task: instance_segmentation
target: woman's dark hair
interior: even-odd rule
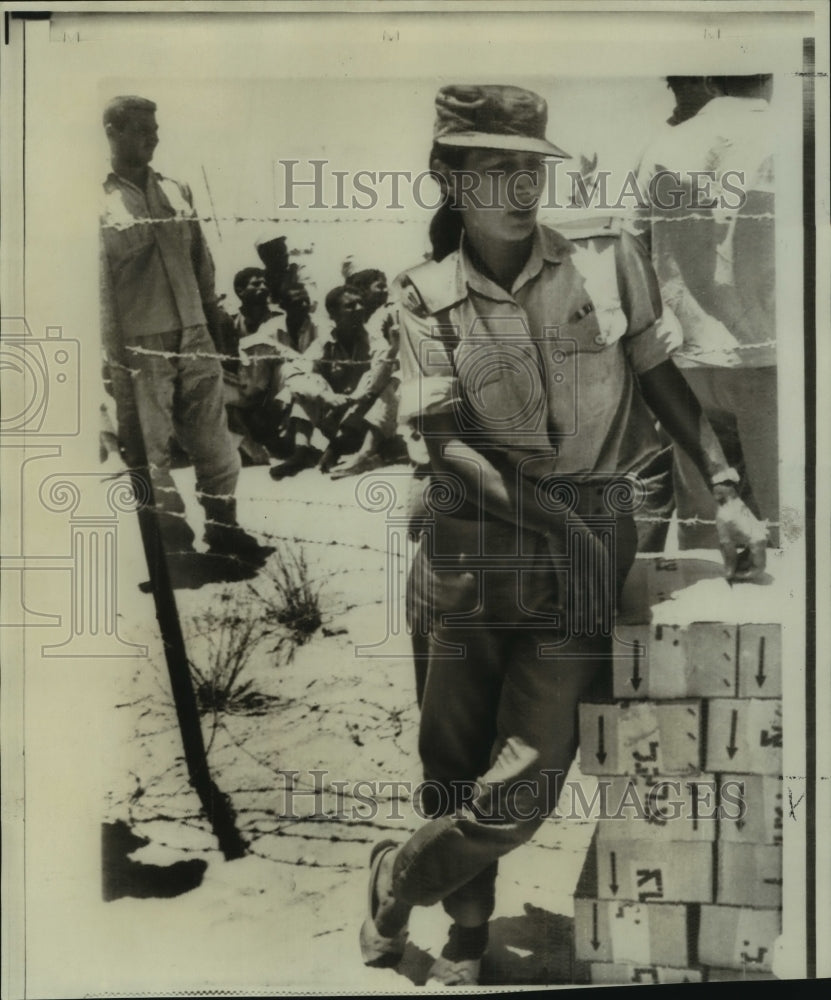
[[[453,170],[462,170],[466,149],[434,144],[430,152],[429,167],[439,184],[443,195],[443,202],[432,218],[429,229],[429,237],[432,249],[432,256],[435,261],[440,261],[459,248],[463,225],[462,214],[452,205],[448,195],[448,185],[442,168]]]

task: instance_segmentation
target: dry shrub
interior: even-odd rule
[[[272,627],[264,621],[258,610],[245,595],[227,591],[220,596],[219,610],[208,608],[196,619],[197,632],[205,641],[208,651],[205,664],[202,666],[190,659],[189,664],[199,709],[203,712],[256,713],[263,711],[271,698],[253,689],[253,681],[241,679],[252,656],[272,631]]]
[[[265,583],[265,588],[249,587],[260,603],[263,622],[278,638],[273,650],[281,655],[279,660],[287,662],[291,660],[297,647],[304,645],[321,626],[320,585],[312,581],[303,548],[295,549],[279,543],[275,554],[270,560],[260,577]]]

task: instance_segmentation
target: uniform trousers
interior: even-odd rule
[[[433,817],[408,840],[396,855],[393,872],[394,897],[415,906],[440,902],[456,923],[471,927],[485,923],[493,912],[498,858],[530,839],[556,804],[558,779],[567,773],[577,748],[577,712],[580,699],[609,693],[611,637],[599,631],[570,634],[546,536],[501,522],[480,522],[436,515],[415,557],[409,581],[410,625],[414,628],[417,687],[421,693],[419,748],[425,781],[422,808]],[[618,592],[637,550],[637,534],[632,517],[618,515],[613,532]],[[579,513],[598,511],[602,489],[581,490]],[[503,569],[478,569],[478,556],[502,560]]]
[[[144,336],[126,342],[121,352],[111,352],[108,357],[116,406],[119,437],[129,467],[143,466],[143,452],[149,467],[156,509],[164,541],[169,551],[188,547],[194,537],[184,518],[185,508],[171,475],[170,441],[175,438],[184,449],[193,463],[196,475],[196,487],[202,501],[233,496],[239,475],[240,459],[228,429],[224,400],[222,368],[207,328],[201,325],[163,334]]]

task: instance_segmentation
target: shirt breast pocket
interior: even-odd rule
[[[619,341],[625,335],[628,325],[628,321],[621,307],[616,304],[598,310],[593,302],[587,302],[584,306],[573,313],[565,327],[565,334],[574,340],[580,353],[595,353],[603,350]]]
[[[186,258],[191,252],[193,242],[192,235],[192,220],[177,216],[173,216],[168,219],[156,222],[154,235],[158,243],[163,250],[179,254]]]
[[[136,220],[129,224],[109,227],[104,230],[104,238],[107,251],[111,264],[115,271],[128,266],[140,256],[149,252],[154,243],[152,223],[142,220]]]
[[[471,429],[476,428],[496,433],[541,432],[545,429],[545,388],[537,348],[531,343],[492,343],[483,341],[480,345],[464,342],[456,352],[454,360],[459,380],[462,406],[460,416],[463,423],[469,423]]]

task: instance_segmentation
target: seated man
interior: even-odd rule
[[[242,438],[238,447],[246,464],[268,464],[272,454],[279,454],[281,434],[285,429],[288,402],[278,398],[282,389],[282,361],[297,353],[288,346],[287,315],[270,303],[265,273],[261,268],[247,267],[236,273],[233,287],[240,300],[240,309],[232,319],[236,359],[225,366],[225,397],[231,431]]]
[[[395,391],[397,382],[393,377],[394,355],[389,344],[382,338],[371,338],[364,325],[364,308],[361,294],[345,286],[339,286],[328,293],[325,302],[327,311],[335,324],[329,336],[314,341],[286,378],[286,387],[291,393],[292,405],[289,426],[295,447],[290,458],[269,470],[272,478],[280,480],[316,464],[325,472],[333,470],[335,478],[376,467],[380,462],[378,447],[394,435],[396,428],[397,400]],[[329,442],[322,455],[311,443],[315,429]],[[350,460],[338,463],[344,455],[354,455]]]
[[[359,291],[362,297],[365,311],[365,326],[371,338],[384,338],[389,344],[389,358],[393,363],[393,370],[396,374],[399,369],[398,354],[400,334],[398,320],[397,307],[389,300],[387,278],[383,271],[376,268],[367,268],[347,273],[346,286]],[[413,461],[412,436],[413,428],[406,425],[398,428],[398,432],[392,440],[384,443],[382,455],[386,463],[394,463]]]
[[[264,269],[256,267],[245,267],[236,273],[233,283],[235,292],[240,301],[239,311],[232,317],[237,337],[237,342],[247,335],[256,332],[261,325],[275,316],[283,316],[282,310],[276,309],[270,302]]]
[[[365,312],[365,325],[371,336],[381,335],[392,345],[397,345],[398,330],[395,309],[388,299],[388,286],[386,276],[380,269],[369,268],[346,275],[346,287],[357,290],[362,296]]]
[[[313,341],[317,339],[318,332],[316,326],[311,317],[312,308],[309,294],[304,284],[296,281],[285,288],[281,294],[280,305],[285,312],[287,339],[286,343],[296,351],[304,353]]]

